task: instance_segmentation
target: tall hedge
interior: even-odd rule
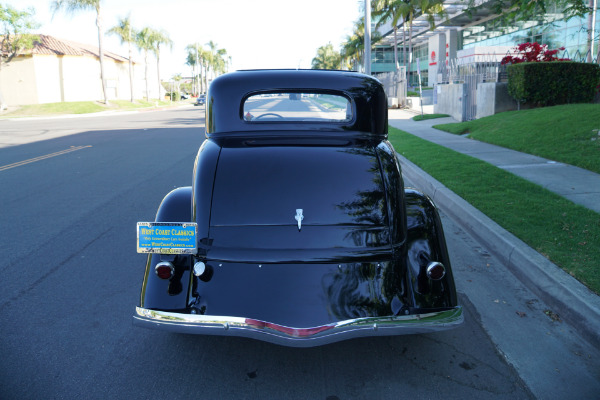
[[[508,92],[515,100],[541,106],[545,106],[574,103],[587,103],[592,102],[600,84],[600,66],[596,64],[582,63],[566,61],[558,61],[554,62],[539,62],[521,63],[508,66]]]

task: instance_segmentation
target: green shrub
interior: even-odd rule
[[[165,93],[165,95],[166,98],[171,100],[172,101],[179,101],[180,99],[180,93],[178,92],[169,92]]]
[[[562,62],[536,62],[508,65],[508,92],[516,100],[542,106],[576,103],[588,103],[593,101],[600,81],[600,66],[596,64],[581,63],[561,61]]]

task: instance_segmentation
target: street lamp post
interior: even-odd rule
[[[370,0],[365,0],[365,17],[364,28],[365,32],[364,41],[364,51],[365,57],[364,64],[365,74],[370,75],[371,73],[371,5]]]

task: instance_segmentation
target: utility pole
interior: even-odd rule
[[[194,83],[196,86],[196,95],[199,96],[200,94],[200,71],[201,69],[199,63],[199,50],[196,42],[195,44],[195,65],[197,69],[198,73],[194,78]]]
[[[364,56],[365,54],[364,66],[365,74],[371,75],[371,4],[370,0],[365,0],[365,16],[364,29],[365,33],[364,40]]]
[[[596,11],[598,7],[597,4],[597,0],[593,0],[592,9],[592,26],[591,28],[592,32],[591,53],[591,58],[594,59],[594,37],[595,33],[596,17]],[[600,43],[599,42],[599,45],[600,47]],[[600,38],[599,41],[600,42]]]

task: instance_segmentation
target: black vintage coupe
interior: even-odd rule
[[[137,252],[148,253],[140,300],[134,315],[134,323],[141,326],[195,334],[243,336],[289,346],[315,346],[356,337],[424,333],[455,327],[463,322],[462,308],[457,304],[456,291],[440,219],[430,199],[415,190],[405,188],[395,150],[387,140],[388,127],[386,98],[382,85],[372,77],[353,72],[304,70],[235,71],[215,79],[209,89],[206,108],[206,136],[195,161],[192,186],[174,189],[161,202],[154,222],[137,223]]]

